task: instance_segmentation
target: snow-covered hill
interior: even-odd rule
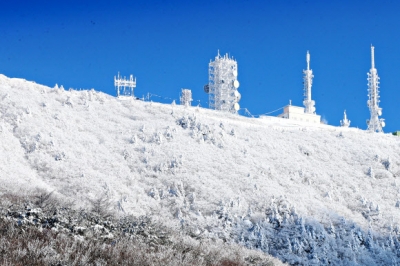
[[[0,74],[0,192],[23,192],[38,188],[54,191],[60,197],[76,200],[76,204],[84,205],[97,197],[110,197],[119,212],[137,215],[149,215],[171,227],[185,229],[194,236],[234,241],[250,248],[259,249],[292,264],[384,264],[400,262],[399,251],[400,191],[400,138],[387,134],[373,134],[357,129],[308,124],[271,117],[249,118],[196,107],[188,107],[135,100],[121,100],[93,90],[78,91],[50,88],[20,79],[11,79]]]

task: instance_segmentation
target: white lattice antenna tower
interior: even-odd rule
[[[192,97],[192,93],[190,89],[182,89],[181,94],[180,100],[180,104],[186,106],[191,106],[191,102],[193,101]]]
[[[304,93],[304,99],[303,103],[305,107],[305,113],[314,114],[316,110],[315,105],[315,101],[312,100],[311,97],[312,80],[314,76],[313,77],[312,71],[310,68],[310,55],[308,51],[307,50],[306,59],[307,65],[307,69],[303,71],[304,77],[303,75]]]
[[[209,94],[209,107],[212,109],[235,113],[240,109],[239,103],[241,96],[238,91],[239,83],[237,79],[238,73],[237,61],[227,55],[222,56],[221,57],[218,50],[218,55],[216,56],[214,61],[210,61],[209,66],[209,81],[208,86],[206,85],[205,89]]]
[[[136,86],[136,76],[134,79],[132,74],[131,76],[130,74],[130,78],[128,79],[125,77],[120,76],[120,74],[118,71],[118,76],[114,76],[114,85],[116,89],[117,93],[117,97],[126,96],[130,97],[134,97],[134,90]]]
[[[379,93],[379,77],[377,71],[375,67],[374,56],[374,48],[371,44],[371,68],[369,73],[367,73],[368,77],[368,96],[369,98],[367,102],[370,112],[370,118],[371,119],[367,120],[368,130],[372,132],[383,132],[382,128],[385,126],[384,119],[378,117],[382,115],[382,108],[379,107],[380,98]]]
[[[351,122],[352,121],[348,120],[346,113],[346,109],[344,112],[344,115],[343,120],[340,121],[341,126],[344,127],[349,127]]]

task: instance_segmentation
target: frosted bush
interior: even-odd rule
[[[163,135],[159,132],[155,133],[154,132],[151,142],[155,143],[159,145],[163,142]]]
[[[177,131],[176,130],[175,128],[171,128],[168,126],[164,132],[163,136],[169,141],[173,139],[173,133]]]
[[[133,144],[137,143],[137,136],[136,135],[132,135],[131,140],[130,138],[130,143]]]
[[[390,158],[386,158],[388,159],[381,160],[382,165],[384,166],[386,170],[390,170],[391,164],[392,164]]]
[[[372,178],[375,178],[375,174],[373,168],[371,167],[369,167],[367,171],[367,175]]]
[[[61,153],[56,153],[56,156],[55,154],[54,158],[56,161],[60,161],[64,159],[65,159],[66,156],[64,152],[59,152]]]
[[[389,172],[385,170],[376,170],[374,174],[374,177],[377,179],[386,179],[392,177],[393,175]]]
[[[156,189],[152,188],[148,193],[149,196],[157,200],[158,200],[160,199],[158,191]]]
[[[196,118],[195,116],[183,116],[183,117],[177,120],[176,123],[184,129],[192,129],[197,125]]]
[[[307,156],[311,156],[313,152],[312,153],[312,149],[309,148],[304,146],[299,146],[299,148],[301,152],[302,153]]]

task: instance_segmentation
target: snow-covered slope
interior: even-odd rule
[[[373,134],[353,128],[348,129],[322,125],[304,124],[272,117],[248,118],[195,107],[187,107],[134,100],[121,100],[93,90],[78,91],[50,88],[20,79],[10,79],[0,74],[0,192],[28,190],[38,187],[53,190],[60,196],[84,205],[91,199],[104,196],[111,197],[118,211],[135,215],[149,215],[169,225],[188,229],[194,236],[220,238],[269,252],[290,263],[342,263],[384,263],[397,260],[397,225],[400,218],[399,204],[400,138],[387,134]],[[368,241],[375,241],[375,250]]]

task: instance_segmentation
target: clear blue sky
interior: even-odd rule
[[[310,50],[312,67],[314,74],[313,94],[317,112],[332,125],[338,125],[345,108],[353,126],[365,129],[369,113],[367,106],[367,73],[370,68],[370,44],[375,46],[376,67],[381,78],[381,105],[387,126],[383,131],[388,132],[400,129],[400,121],[397,115],[400,97],[399,89],[400,75],[400,1],[394,1],[227,1],[152,1],[22,1],[1,1],[0,18],[0,73],[10,77],[19,77],[49,86],[62,85],[66,88],[92,88],[115,96],[113,78],[119,70],[122,75],[134,74],[137,78],[136,97],[151,93],[164,98],[152,97],[153,101],[170,102],[174,99],[178,100],[181,88],[190,88],[196,103],[208,108],[208,97],[203,91],[203,87],[208,81],[208,62],[220,51],[234,56],[238,62],[241,99],[240,105],[255,115],[266,113],[283,106],[291,99],[294,105],[302,105],[303,98],[302,71],[306,66],[306,51]]]

